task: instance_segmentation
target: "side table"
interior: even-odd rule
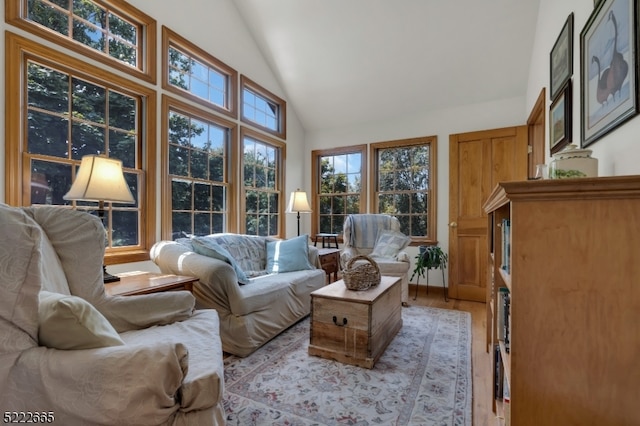
[[[318,240],[322,240],[322,248],[330,248],[335,245],[334,249],[339,249],[338,243],[338,239],[337,241],[338,234],[320,233],[315,235],[314,246],[317,246]]]
[[[181,290],[192,291],[193,283],[199,279],[195,277],[157,273],[153,273],[136,271],[127,273],[119,274],[120,281],[105,283],[105,290],[107,295],[139,295],[167,291],[174,291]]]
[[[338,280],[338,273],[340,269],[340,250],[333,248],[319,248],[318,251],[321,267],[325,272],[330,283]],[[333,274],[333,281],[331,278],[331,274]]]

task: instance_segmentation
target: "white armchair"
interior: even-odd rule
[[[194,311],[195,300],[189,292],[170,292],[139,296],[106,296],[103,281],[104,229],[99,219],[87,213],[52,206],[16,208],[0,204],[0,376],[0,411],[5,412],[47,413],[47,419],[63,425],[112,424],[147,425],[212,425],[225,424],[222,396],[224,390],[222,353],[217,312],[213,310]]]
[[[406,307],[408,300],[408,273],[410,266],[410,259],[404,248],[410,243],[410,238],[401,233],[399,220],[393,216],[382,214],[353,214],[347,216],[344,223],[343,232],[344,245],[341,254],[341,264],[344,269],[350,259],[358,255],[366,255],[371,257],[378,265],[382,275],[401,277],[402,295],[402,302]]]

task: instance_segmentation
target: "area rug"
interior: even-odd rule
[[[229,425],[286,425],[291,426],[330,425],[472,425],[471,318],[467,312],[412,306],[402,310],[403,326],[372,369],[366,369],[308,355],[309,335],[309,318],[303,320],[246,358],[230,356],[225,359],[225,386],[224,405]]]

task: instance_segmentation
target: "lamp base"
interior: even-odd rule
[[[106,271],[106,265],[103,265],[103,282],[106,283],[115,282],[120,281],[120,277],[116,276],[111,274]]]

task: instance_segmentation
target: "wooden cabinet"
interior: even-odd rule
[[[500,183],[485,204],[489,224],[488,245],[487,325],[491,332],[487,342],[491,351],[499,343],[504,374],[510,390],[510,424],[515,425],[623,425],[640,424],[638,405],[640,394],[640,192],[640,176],[511,182]],[[509,333],[509,353],[498,332],[500,287],[507,290],[510,298]],[[504,416],[502,401],[495,400],[494,408],[499,418]],[[505,234],[502,220],[509,220],[510,233]]]
[[[318,250],[321,267],[325,272],[329,283],[334,282],[338,279],[338,273],[340,269],[340,250],[335,248],[320,248]],[[331,274],[333,274],[333,279],[331,278]]]

